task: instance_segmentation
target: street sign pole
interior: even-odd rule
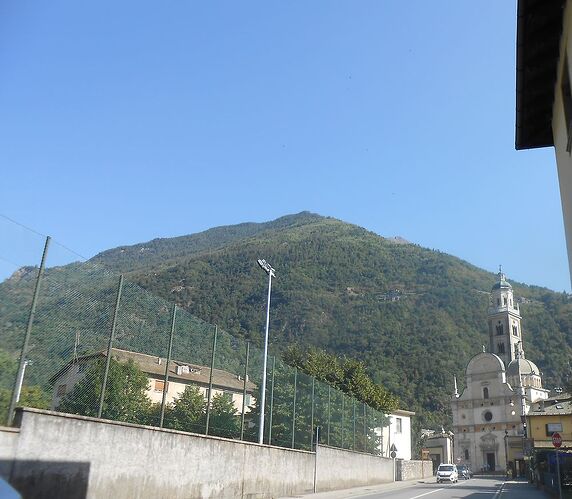
[[[559,457],[559,449],[562,444],[562,439],[559,433],[555,432],[552,436],[552,443],[555,448],[557,475],[559,499],[562,499],[561,478],[560,472]]]
[[[393,480],[395,481],[397,480],[396,473],[396,463],[397,447],[393,443],[390,448],[390,455],[393,460]]]
[[[559,499],[562,499],[561,478],[560,474],[559,457],[559,452],[557,447],[555,451],[556,453],[557,475],[559,497]]]

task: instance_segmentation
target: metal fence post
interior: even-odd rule
[[[329,447],[330,443],[330,435],[331,415],[331,387],[328,383],[328,407],[327,412],[328,416],[327,433],[327,444]]]
[[[367,452],[367,406],[365,402],[363,404],[363,421],[364,439],[364,443],[363,448],[364,452]]]
[[[315,379],[316,378],[312,377],[311,399],[311,426],[310,430],[311,432],[311,436],[310,449],[314,448],[313,447],[314,441],[314,413],[315,391]]]
[[[241,423],[241,427],[240,440],[243,440],[244,436],[245,412],[246,405],[247,385],[248,374],[249,356],[250,343],[246,341],[246,352],[245,365],[244,376],[243,393],[242,406]]]
[[[160,422],[159,426],[163,428],[165,410],[166,400],[168,388],[169,376],[169,364],[171,360],[173,339],[174,335],[176,318],[177,306],[175,303],[173,306],[170,335],[169,339],[168,350],[165,369],[164,382],[162,401],[161,405]]]
[[[106,361],[100,397],[97,416],[98,418],[102,417],[103,408],[106,388],[111,358],[111,353],[115,332],[123,284],[124,277],[121,274],[118,285],[115,305],[108,344]]]
[[[344,448],[344,429],[345,419],[344,415],[345,411],[345,396],[343,392],[341,392],[342,394],[342,404],[341,425],[341,448]]]
[[[212,396],[213,376],[217,338],[218,331],[218,327],[219,326],[215,325],[213,340],[212,353],[210,370],[209,383],[208,396],[207,400],[206,421],[205,434],[208,435],[209,430],[210,416]]]
[[[272,375],[271,380],[270,399],[269,418],[269,422],[268,429],[269,427],[268,440],[268,445],[271,445],[272,432],[273,416],[274,389],[275,374],[276,362],[276,358],[274,355],[273,358]]]
[[[356,446],[356,413],[355,402],[355,398],[352,398],[353,414],[353,441],[352,450],[355,450]]]
[[[295,442],[295,428],[296,412],[296,408],[297,376],[297,368],[295,368],[294,377],[294,385],[293,406],[292,428],[292,436],[291,447],[294,448]]]
[[[51,238],[47,235],[42,255],[41,261],[36,281],[25,334],[23,343],[20,354],[19,365],[12,392],[7,421],[8,426],[12,424],[16,405],[19,400],[21,389],[24,377],[24,373],[27,363],[26,357],[28,352],[28,345],[31,333],[41,282],[45,267],[45,263]]]

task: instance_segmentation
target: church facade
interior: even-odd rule
[[[465,387],[462,393],[458,392],[456,379],[451,403],[452,407],[454,440],[454,457],[457,464],[468,464],[474,472],[487,471],[504,471],[507,465],[518,471],[523,469],[522,439],[524,435],[523,416],[527,414],[532,403],[548,397],[548,391],[542,387],[541,373],[536,365],[525,357],[522,335],[520,308],[514,298],[512,287],[501,270],[491,291],[488,313],[489,346],[469,360],[465,375]]]

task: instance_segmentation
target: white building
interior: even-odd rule
[[[391,457],[391,450],[394,445],[396,449],[396,459],[411,460],[411,417],[415,415],[415,412],[403,410],[397,410],[392,413],[386,415],[389,419],[389,425],[380,429],[376,427],[376,434],[379,436],[381,432],[381,455],[387,457]]]
[[[469,464],[474,471],[503,471],[507,466],[524,467],[522,451],[523,416],[527,414],[532,403],[548,397],[548,391],[542,388],[541,374],[537,366],[525,357],[523,348],[520,310],[514,299],[512,287],[505,279],[505,275],[499,272],[499,280],[492,288],[488,313],[489,335],[489,353],[485,348],[471,359],[466,367],[465,387],[462,393],[458,393],[456,382],[452,402],[454,441],[454,459],[456,464]],[[514,451],[520,447],[520,453]]]
[[[167,384],[166,403],[171,403],[182,394],[188,385],[196,386],[207,400],[211,372],[210,368],[177,360],[170,360],[169,365],[169,380]],[[120,362],[133,361],[143,373],[147,375],[149,381],[146,394],[152,402],[161,404],[165,387],[165,358],[114,348],[111,352],[114,359]],[[82,356],[62,368],[52,379],[54,387],[51,408],[56,409],[65,395],[73,390],[73,388],[85,375],[86,369],[98,359],[106,357],[107,351],[100,351],[94,354]],[[244,386],[244,380],[240,375],[236,375],[224,370],[213,369],[212,375],[213,389],[212,395],[223,394],[230,398],[239,414],[242,414]],[[247,380],[246,387],[245,413],[250,411],[249,406],[254,404],[253,394],[256,387],[254,383]]]

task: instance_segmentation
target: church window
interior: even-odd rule
[[[497,298],[497,306],[500,306],[500,298]]]
[[[514,325],[513,323],[512,327],[512,331],[514,336],[518,336],[518,329],[515,323]]]
[[[486,421],[489,422],[493,419],[493,416],[491,412],[490,411],[486,411],[483,416]]]
[[[507,298],[505,297],[503,297],[503,305],[506,306],[507,304]]]
[[[498,343],[497,345],[498,349],[498,353],[504,354],[505,352],[505,344],[503,343]]]
[[[489,392],[487,387],[483,388],[483,397],[484,399],[488,399],[489,397]]]
[[[504,331],[503,324],[499,321],[497,325],[496,326],[496,334],[499,335],[503,335],[504,333]]]

